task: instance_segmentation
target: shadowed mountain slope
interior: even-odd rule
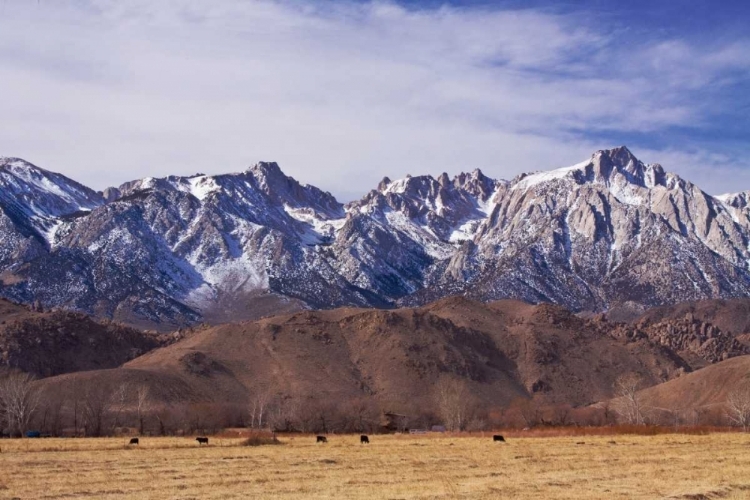
[[[0,370],[15,369],[31,373],[39,377],[47,377],[66,373],[117,367],[149,351],[166,345],[177,337],[162,335],[141,331],[108,321],[97,321],[83,314],[65,311],[40,312],[27,307],[0,300]]]

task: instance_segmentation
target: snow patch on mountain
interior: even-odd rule
[[[288,215],[294,219],[301,222],[307,226],[306,230],[300,234],[303,242],[307,245],[325,244],[330,243],[335,236],[336,232],[342,228],[346,221],[345,217],[334,219],[323,219],[313,210],[307,207],[293,207],[286,204],[282,207]]]
[[[188,192],[197,198],[202,201],[210,194],[219,190],[220,188],[212,177],[205,176],[198,176],[187,179],[190,187]]]
[[[539,172],[525,175],[517,182],[512,185],[510,189],[519,190],[527,190],[532,187],[542,184],[548,183],[556,180],[567,179],[572,179],[571,173],[581,171],[591,164],[591,159],[571,166],[544,172]]]

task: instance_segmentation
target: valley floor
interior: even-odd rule
[[[329,444],[315,445],[314,436],[283,437],[284,446],[243,447],[238,440],[211,438],[211,445],[200,447],[190,438],[142,438],[140,447],[127,447],[127,438],[0,440],[0,498],[208,499],[251,498],[280,499],[343,498],[353,499],[553,498],[574,499],[627,498],[647,499],[658,498],[750,498],[750,434],[688,435],[509,438],[507,444],[493,443],[490,434],[484,437],[370,436],[371,445],[359,445],[359,436],[329,436]]]

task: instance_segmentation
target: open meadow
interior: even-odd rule
[[[578,499],[625,498],[750,499],[750,434],[730,433],[705,435],[523,437],[509,438],[507,443],[493,443],[490,435],[483,437],[384,435],[371,435],[371,445],[360,445],[358,435],[329,436],[329,444],[316,444],[313,436],[282,436],[283,445],[250,447],[240,445],[240,439],[211,438],[210,445],[199,447],[193,438],[142,438],[140,446],[126,446],[127,438],[77,439],[32,439],[0,441],[0,498],[207,499],[250,498],[279,499],[341,498],[423,499],[434,498],[555,498]]]

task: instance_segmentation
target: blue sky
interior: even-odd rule
[[[374,187],[380,178],[481,169],[498,178],[578,163],[596,150],[626,144],[645,162],[657,162],[713,193],[750,189],[750,8],[745,2],[641,1],[546,2],[542,1],[385,1],[231,0],[120,0],[2,0],[0,10],[0,156],[18,156],[101,189],[136,177],[236,171],[260,160],[277,160],[285,172],[349,200]]]

